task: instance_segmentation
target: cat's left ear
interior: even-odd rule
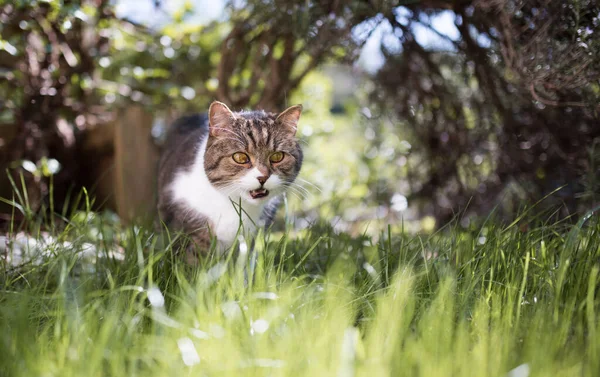
[[[294,134],[296,133],[298,122],[303,108],[302,105],[294,105],[279,114],[276,119],[276,122],[286,127]]]

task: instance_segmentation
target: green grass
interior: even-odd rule
[[[5,261],[0,274],[0,376],[372,376],[591,376],[600,374],[599,308],[600,222],[593,216],[576,224],[562,223],[550,224],[523,218],[511,225],[497,226],[490,221],[480,228],[466,230],[451,226],[431,236],[396,234],[385,228],[378,239],[337,234],[329,226],[316,224],[299,233],[285,232],[260,237],[256,247],[258,258],[255,274],[248,281],[243,274],[249,256],[210,258],[194,269],[179,262],[151,231],[142,227],[122,227],[107,215],[80,213],[71,218],[68,227],[50,226],[49,234],[55,237],[44,246],[43,259],[13,267]],[[42,239],[42,220],[30,224],[28,230]],[[122,247],[124,261],[109,253],[116,247]],[[82,257],[91,243],[98,255]],[[517,225],[530,222],[527,230]]]

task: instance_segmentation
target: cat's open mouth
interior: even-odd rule
[[[257,199],[265,197],[269,195],[269,191],[263,188],[258,189],[249,191],[250,196],[254,199]]]

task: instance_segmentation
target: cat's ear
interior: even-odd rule
[[[290,107],[284,111],[280,113],[276,119],[276,122],[288,128],[294,134],[296,133],[298,122],[303,108],[302,105],[295,105]]]
[[[231,129],[236,118],[232,111],[223,103],[217,101],[213,101],[209,108],[209,128],[211,136],[217,136],[226,133]]]

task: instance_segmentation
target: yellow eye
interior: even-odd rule
[[[245,153],[241,152],[237,152],[233,154],[232,157],[235,162],[239,164],[245,164],[251,161],[250,160],[249,156]]]
[[[270,161],[274,163],[277,163],[282,161],[284,157],[284,153],[282,152],[274,152],[270,157]]]

